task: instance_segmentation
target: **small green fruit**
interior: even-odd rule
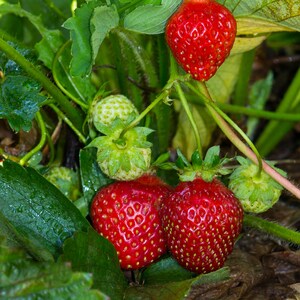
[[[128,119],[132,119],[132,117],[138,116],[138,112],[136,108],[132,102],[128,98],[123,95],[112,95],[105,98],[96,101],[92,104],[90,112],[90,119],[97,130],[101,132],[101,127],[104,125],[108,126],[117,118],[121,119],[124,123],[124,124],[128,123]]]
[[[241,165],[235,169],[231,175],[228,187],[232,190],[235,195],[240,201],[242,205],[245,212],[257,213],[261,213],[266,211],[269,209],[279,200],[283,187],[272,178],[268,174],[262,171],[258,176],[258,166],[254,164],[249,160],[241,157],[236,158]],[[281,174],[285,175],[283,171],[277,168],[275,169],[281,173]]]
[[[129,129],[121,136],[121,134],[124,128],[121,121],[117,119],[108,127],[102,126],[101,130],[105,135],[95,138],[87,147],[97,147],[97,161],[102,172],[112,179],[122,181],[135,180],[149,170],[151,159],[151,143],[147,141],[147,137],[152,131],[151,129],[144,127],[136,127]]]
[[[53,167],[47,171],[44,175],[45,178],[54,185],[68,198],[72,201],[74,201],[78,199],[81,193],[80,190],[79,178],[78,173],[68,168],[60,166],[55,166],[57,167]]]

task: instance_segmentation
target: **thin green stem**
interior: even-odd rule
[[[224,112],[238,115],[242,115],[264,119],[270,120],[285,121],[296,122],[300,121],[300,113],[283,113],[279,112],[262,110],[243,106],[238,105],[234,105],[230,103],[222,103],[216,102],[216,105]],[[189,97],[189,102],[200,105],[205,105],[205,100],[202,99],[202,94],[190,83],[186,83],[187,86],[198,95],[201,97],[201,98],[197,97]]]
[[[299,245],[300,245],[300,233],[296,231],[289,229],[274,222],[271,222],[261,218],[251,215],[245,214],[244,217],[244,225],[247,226],[251,227],[275,236],[286,241]]]
[[[78,137],[80,141],[84,144],[86,144],[87,140],[86,139],[80,131],[78,130],[77,129],[71,121],[58,107],[53,104],[50,104],[49,107],[51,107],[55,112],[58,116],[60,118],[71,128]]]
[[[1,147],[0,150],[0,164],[1,166],[2,158],[12,160],[10,161],[19,162],[20,160],[20,158],[16,156],[10,155],[4,152],[4,151]]]
[[[254,144],[241,128],[218,107],[212,102],[208,102],[206,106],[209,105],[217,112],[219,116],[220,116],[237,132],[244,140],[255,154],[257,158],[258,164],[258,171],[257,176],[259,177],[261,173],[262,169],[262,159],[259,153]]]
[[[140,113],[138,117],[131,122],[126,128],[124,128],[120,135],[120,138],[122,138],[127,131],[138,125],[141,120],[158,104],[164,99],[168,96],[168,91],[164,90],[147,108],[141,113]]]
[[[195,121],[189,106],[188,103],[188,102],[183,92],[179,83],[175,83],[175,88],[178,94],[180,100],[186,113],[192,127],[195,137],[198,152],[201,158],[203,158],[203,154],[201,141],[199,132]]]
[[[47,131],[47,143],[49,146],[49,150],[50,156],[49,160],[47,164],[48,166],[52,166],[51,165],[54,160],[55,154],[55,150],[53,142],[51,137]]]
[[[46,4],[60,17],[64,19],[65,19],[66,16],[63,13],[59,8],[55,5],[54,4],[51,0],[45,0]]]
[[[223,103],[217,103],[218,106],[225,112],[229,113],[245,115],[264,119],[283,121],[287,121],[296,122],[300,121],[300,114],[292,113],[283,113],[270,111],[260,110],[252,108],[229,104]]]
[[[65,68],[63,64],[60,60],[60,56],[61,56],[63,52],[70,43],[71,41],[69,40],[62,46],[56,54],[52,65],[52,72],[54,80],[56,84],[65,94],[66,95],[76,103],[83,109],[87,110],[89,106],[85,103],[85,99],[78,88],[77,87],[68,71]],[[80,100],[73,95],[66,89],[63,86],[60,82],[58,78],[57,71],[57,65],[58,61],[60,63],[61,67],[63,70],[69,81],[81,100]]]
[[[35,154],[41,150],[44,146],[46,142],[47,138],[47,132],[45,123],[40,112],[37,112],[36,115],[36,120],[40,129],[40,133],[41,137],[39,142],[32,150],[22,157],[19,163],[21,164],[19,165],[25,165],[30,158]]]
[[[81,129],[84,121],[83,116],[80,111],[75,108],[72,104],[65,96],[56,85],[55,85],[40,71],[30,62],[24,58],[21,54],[2,39],[0,37],[0,50],[4,52],[8,57],[14,61],[19,65],[33,78],[38,81],[60,106],[64,112],[72,122],[77,129]]]
[[[173,87],[176,82],[181,81],[187,81],[190,77],[190,75],[185,75],[183,76],[171,77],[168,82],[164,87],[161,92],[150,104],[142,113],[140,113],[138,117],[134,120],[126,127],[123,130],[120,135],[121,139],[127,131],[138,125],[141,120],[153,109],[163,100],[167,99],[170,93],[171,88]]]
[[[257,176],[259,177],[261,173],[262,169],[262,159],[259,153],[253,143],[250,139],[240,128],[237,124],[218,107],[217,106],[211,97],[206,84],[202,83],[203,84],[199,84],[199,89],[204,88],[205,98],[210,101],[205,101],[205,105],[211,113],[213,109],[216,113],[211,114],[213,115],[214,119],[218,119],[222,118],[244,139],[251,149],[256,156],[258,164],[258,171]],[[228,132],[224,129],[222,129],[225,135],[227,136],[231,134],[231,132]]]

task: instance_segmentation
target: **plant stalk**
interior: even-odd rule
[[[160,101],[168,96],[168,92],[167,91],[163,91],[150,105],[146,107],[146,108],[143,112],[139,114],[139,116],[135,119],[125,128],[123,130],[120,135],[120,138],[122,138],[127,131],[133,128],[138,125],[141,120],[158,104],[160,103]]]
[[[275,236],[286,241],[299,245],[300,245],[300,233],[296,231],[289,229],[274,222],[268,221],[259,217],[247,214],[245,214],[244,217],[244,225],[247,226],[251,227]]]
[[[178,94],[180,100],[186,113],[192,127],[194,134],[197,146],[197,150],[202,160],[203,158],[203,154],[201,141],[199,132],[195,121],[189,106],[185,96],[181,88],[179,83],[175,83],[175,87]]]
[[[36,120],[40,129],[40,131],[41,137],[39,142],[32,150],[22,157],[20,161],[19,160],[20,165],[24,166],[31,157],[42,149],[46,142],[47,138],[47,132],[46,128],[45,123],[40,112],[37,112],[36,115]]]
[[[86,110],[88,109],[88,105],[85,103],[86,101],[84,97],[76,86],[71,76],[67,70],[65,68],[63,64],[60,60],[60,57],[70,43],[70,41],[67,41],[59,50],[55,56],[52,66],[52,72],[53,78],[58,87],[63,91],[65,95],[66,95],[71,99],[83,109]],[[61,67],[69,81],[72,86],[80,98],[80,100],[78,99],[74,96],[66,89],[63,86],[60,82],[56,71],[58,62],[60,63]]]
[[[64,121],[74,132],[78,137],[80,141],[84,144],[86,144],[86,139],[81,132],[81,131],[76,128],[69,118],[65,115],[64,114],[58,107],[53,104],[49,104],[49,107],[51,107],[62,121]]]

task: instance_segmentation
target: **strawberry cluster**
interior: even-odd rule
[[[92,203],[91,210],[91,218],[96,231],[111,241],[117,251],[122,269],[130,270],[139,269],[150,264],[168,251],[184,268],[196,273],[207,273],[218,269],[222,267],[227,257],[232,251],[236,240],[242,229],[243,211],[240,203],[231,191],[214,176],[210,181],[205,181],[199,173],[199,168],[197,167],[191,180],[191,170],[187,170],[190,180],[180,182],[175,188],[168,185],[155,175],[148,174],[131,181],[117,181],[99,190]],[[203,163],[202,167],[206,168],[207,164]]]
[[[144,127],[131,127],[132,121],[139,114],[133,104],[121,94],[95,101],[92,107],[90,122],[101,135],[94,139],[88,147],[97,147],[97,160],[102,171],[116,181],[100,189],[94,198],[91,207],[91,217],[94,228],[115,246],[121,267],[128,270],[140,269],[150,264],[168,251],[185,268],[196,273],[207,273],[221,268],[227,257],[232,251],[236,240],[242,229],[243,211],[241,204],[231,191],[215,177],[221,163],[216,147],[208,151],[207,156],[203,161],[195,156],[194,163],[185,165],[180,176],[180,183],[175,187],[171,187],[154,175],[148,175],[151,159],[151,143],[147,142],[147,136],[153,131]],[[205,81],[211,78],[229,55],[236,36],[236,21],[228,9],[213,0],[184,0],[178,10],[169,20],[166,27],[166,40],[178,64],[196,80]]]

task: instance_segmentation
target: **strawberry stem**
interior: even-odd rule
[[[258,170],[257,175],[259,178],[262,170],[262,159],[258,151],[253,143],[250,139],[240,127],[230,118],[219,108],[212,102],[211,102],[206,104],[210,105],[228,124],[229,124],[233,127],[232,128],[236,130],[243,138],[255,154],[257,158],[258,164]]]
[[[254,117],[262,119],[282,121],[296,122],[300,121],[300,114],[294,113],[283,113],[264,110],[237,105],[232,104],[228,103],[224,103],[216,102],[216,105],[224,112],[233,114],[238,115],[245,115],[250,117]],[[205,101],[201,99],[193,97],[189,97],[189,102],[199,105],[201,104],[204,105]],[[191,84],[187,83],[188,87],[192,90],[198,95],[202,96],[197,89]]]
[[[127,126],[123,129],[121,133],[119,138],[123,138],[126,132],[131,129],[138,125],[141,120],[158,104],[159,104],[161,100],[165,99],[168,95],[169,93],[168,91],[164,89],[162,93],[147,107],[146,108],[143,112],[139,114],[139,116],[135,119]]]
[[[127,145],[126,139],[124,138],[119,138],[115,140],[113,140],[113,141],[119,149],[125,149]]]
[[[168,101],[168,96],[169,98],[170,91],[174,85],[175,84],[179,81],[186,81],[190,79],[190,74],[182,76],[179,75],[175,76],[171,76],[169,80],[162,90],[162,92],[151,102],[149,106],[147,106],[145,110],[139,114],[139,116],[123,129],[120,135],[120,138],[123,138],[124,134],[129,130],[138,125],[141,120],[146,116],[147,116],[149,112],[153,109],[162,101]]]
[[[296,113],[282,113],[251,108],[242,106],[223,103],[217,103],[218,107],[224,111],[235,114],[241,114],[249,116],[265,119],[283,121],[297,122],[300,121],[300,115]]]
[[[201,159],[203,159],[202,144],[201,145],[200,135],[195,121],[191,111],[187,100],[185,96],[179,83],[175,83],[175,88],[178,94],[180,100],[186,113],[191,125],[192,126],[196,141],[197,145],[197,149]]]
[[[47,132],[45,123],[40,112],[37,112],[36,115],[36,120],[40,129],[40,133],[41,137],[39,143],[29,152],[21,158],[20,162],[19,162],[22,166],[26,164],[29,159],[35,154],[40,151],[45,144],[46,142],[47,136]]]
[[[63,45],[62,46],[56,54],[54,60],[53,59],[52,70],[53,78],[57,86],[71,99],[83,109],[87,110],[89,106],[85,103],[85,99],[84,97],[79,90],[73,80],[72,77],[61,62],[60,57],[66,48],[71,42],[70,40]],[[60,82],[57,75],[57,64],[60,63],[60,65],[70,83],[78,95],[81,99],[81,100],[78,99],[74,96],[66,89],[63,86]]]
[[[208,108],[214,119],[219,127],[224,133],[227,137],[237,149],[257,165],[259,164],[259,162],[256,155],[248,146],[244,144],[231,128],[225,120],[213,109],[211,105],[207,105]],[[299,199],[300,199],[300,190],[286,178],[280,174],[269,165],[262,159],[262,166],[263,170],[286,189]]]
[[[210,112],[217,123],[218,125],[217,119],[222,119],[230,125],[234,130],[240,134],[240,135],[246,142],[252,150],[253,152],[256,156],[258,164],[258,168],[257,177],[261,177],[260,176],[262,169],[262,159],[260,155],[252,141],[250,139],[238,125],[216,105],[214,100],[212,99],[207,87],[208,86],[204,83],[200,84],[199,82],[199,89],[202,90],[202,86],[204,88],[205,98],[205,104],[207,108]],[[228,137],[229,132],[224,131],[222,127],[221,128],[226,136]]]
[[[252,215],[246,214],[244,216],[244,220],[243,222],[245,226],[251,227],[275,236],[279,238],[298,245],[300,244],[300,233],[296,231],[289,229],[274,222],[268,221],[264,219]]]
[[[58,116],[60,118],[71,128],[78,137],[81,142],[85,144],[86,144],[86,139],[80,131],[76,128],[72,122],[57,106],[53,104],[49,104],[49,108],[50,106],[55,112]]]

